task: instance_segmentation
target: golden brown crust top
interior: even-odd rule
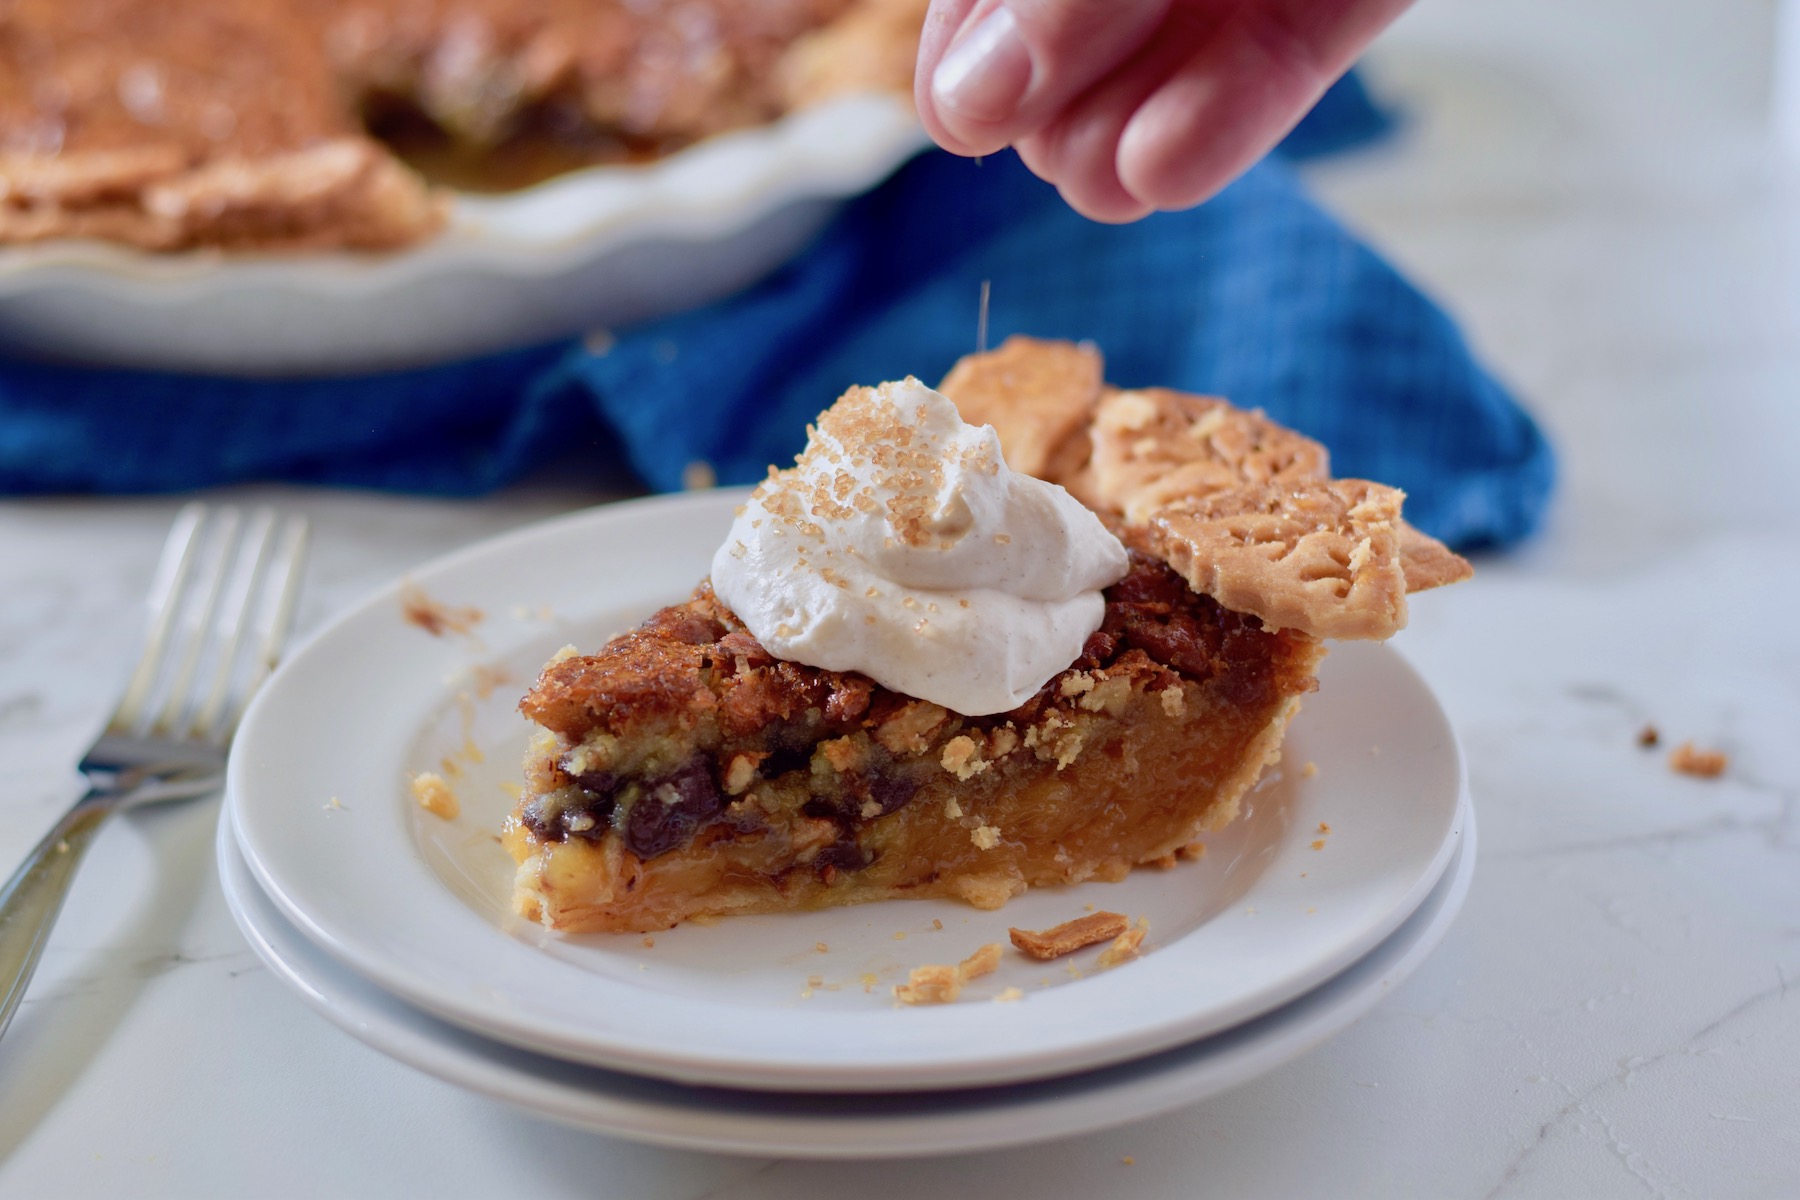
[[[716,597],[704,583],[687,603],[659,611],[637,628],[610,641],[599,653],[554,659],[520,703],[520,711],[532,721],[573,742],[597,730],[632,738],[658,730],[680,729],[689,741],[704,727],[725,741],[768,735],[782,723],[805,718],[817,725],[813,737],[837,736],[859,728],[884,726],[905,707],[937,709],[879,686],[861,674],[836,672],[774,658]],[[1031,725],[1050,706],[1070,699],[1057,691],[1068,672],[1140,673],[1214,683],[1241,704],[1262,703],[1273,685],[1267,673],[1269,634],[1255,618],[1225,610],[1216,600],[1195,593],[1167,565],[1135,552],[1127,576],[1107,590],[1107,615],[1077,661],[1020,708],[989,720]]]
[[[1332,479],[1325,447],[1254,412],[1238,409],[1223,400],[1159,388],[1128,390],[1102,387],[1091,403],[1083,403],[1089,373],[1069,387],[1071,355],[1079,352],[1092,379],[1100,376],[1100,356],[1089,348],[1015,338],[993,353],[966,357],[945,378],[946,393],[961,405],[960,391],[973,398],[964,418],[995,424],[1009,464],[1061,484],[1090,507],[1123,523],[1135,544],[1170,563],[1196,591],[1212,596],[1228,608],[1319,637],[1383,639],[1405,626],[1407,593],[1467,579],[1473,570],[1463,558],[1401,519],[1402,492],[1368,481]],[[1047,452],[1044,429],[1055,429],[1062,442]]]

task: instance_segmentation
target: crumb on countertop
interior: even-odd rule
[[[1300,773],[1303,778],[1313,778],[1318,775],[1319,769],[1316,762],[1308,761],[1303,766]]]
[[[1030,956],[1040,959],[1053,959],[1090,945],[1118,937],[1125,932],[1129,924],[1126,917],[1117,913],[1101,911],[1060,924],[1047,930],[1035,931],[1013,928],[1008,931],[1013,945]]]
[[[1729,759],[1723,751],[1700,749],[1690,741],[1683,743],[1670,753],[1669,768],[1679,773],[1702,778],[1716,778],[1722,775],[1728,767]]]
[[[1645,748],[1653,748],[1659,745],[1661,740],[1660,733],[1656,726],[1652,724],[1645,724],[1639,732],[1636,739],[1639,746]]]
[[[460,806],[456,795],[442,776],[431,772],[421,772],[411,779],[411,791],[419,806],[441,819],[453,820],[460,814]]]

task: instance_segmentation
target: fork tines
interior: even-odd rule
[[[306,521],[259,507],[245,518],[235,506],[213,510],[194,502],[179,511],[151,586],[143,654],[108,725],[109,734],[194,740],[220,745],[227,743],[249,699],[274,666],[292,618],[307,538]]]

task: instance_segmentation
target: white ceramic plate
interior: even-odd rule
[[[1298,1057],[1356,1021],[1416,969],[1444,936],[1463,902],[1474,870],[1476,837],[1473,808],[1464,804],[1458,850],[1446,875],[1402,927],[1346,971],[1286,1006],[1228,1032],[1137,1061],[1050,1081],[954,1092],[881,1095],[779,1094],[685,1087],[537,1056],[476,1036],[420,1013],[331,960],[288,924],[258,888],[238,850],[227,818],[221,821],[217,855],[228,905],[259,957],[311,1007],[365,1043],[438,1078],[573,1126],[646,1142],[709,1151],[816,1158],[950,1154],[1047,1141],[1144,1119],[1219,1094]]]
[[[643,500],[575,514],[477,546],[416,572],[411,584],[441,603],[487,614],[468,637],[433,637],[402,620],[402,585],[387,588],[328,627],[292,656],[247,713],[229,768],[229,792],[239,840],[260,883],[290,920],[338,960],[417,1006],[490,1037],[570,1060],[687,1081],[778,1089],[893,1090],[980,1085],[1057,1075],[1129,1059],[1208,1035],[1274,1009],[1341,971],[1390,934],[1435,884],[1454,849],[1463,770],[1454,735],[1427,687],[1391,649],[1338,646],[1289,738],[1287,767],[1252,795],[1250,815],[1213,840],[1201,861],[1108,884],[1034,891],[989,914],[946,901],[902,901],[815,913],[739,918],[657,934],[557,937],[508,914],[510,862],[495,843],[527,732],[512,708],[526,678],[562,642],[592,646],[656,606],[684,596],[704,573],[741,492]],[[1080,914],[1090,905],[1149,919],[1146,956],[1112,971],[1084,975],[1095,953],[1047,966],[1014,954],[954,1006],[897,1008],[890,992],[913,965],[957,960],[1016,926],[1044,927]],[[453,776],[463,813],[451,822],[426,814],[408,797],[407,778],[423,768]],[[985,1002],[1008,986],[1026,992],[1017,1004]]]
[[[590,167],[505,196],[460,196],[454,200],[449,230],[418,247],[388,255],[225,256],[212,252],[154,254],[100,242],[69,241],[0,249],[0,349],[109,365],[235,375],[328,375],[400,368],[461,358],[652,318],[696,306],[741,289],[791,257],[825,224],[843,198],[871,188],[928,143],[907,102],[891,95],[854,95],[801,111],[768,126],[722,135],[645,167]]]

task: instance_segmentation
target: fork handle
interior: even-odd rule
[[[118,806],[117,794],[96,789],[71,808],[39,843],[0,890],[0,1036],[4,1033],[25,994],[78,866],[102,824]]]

